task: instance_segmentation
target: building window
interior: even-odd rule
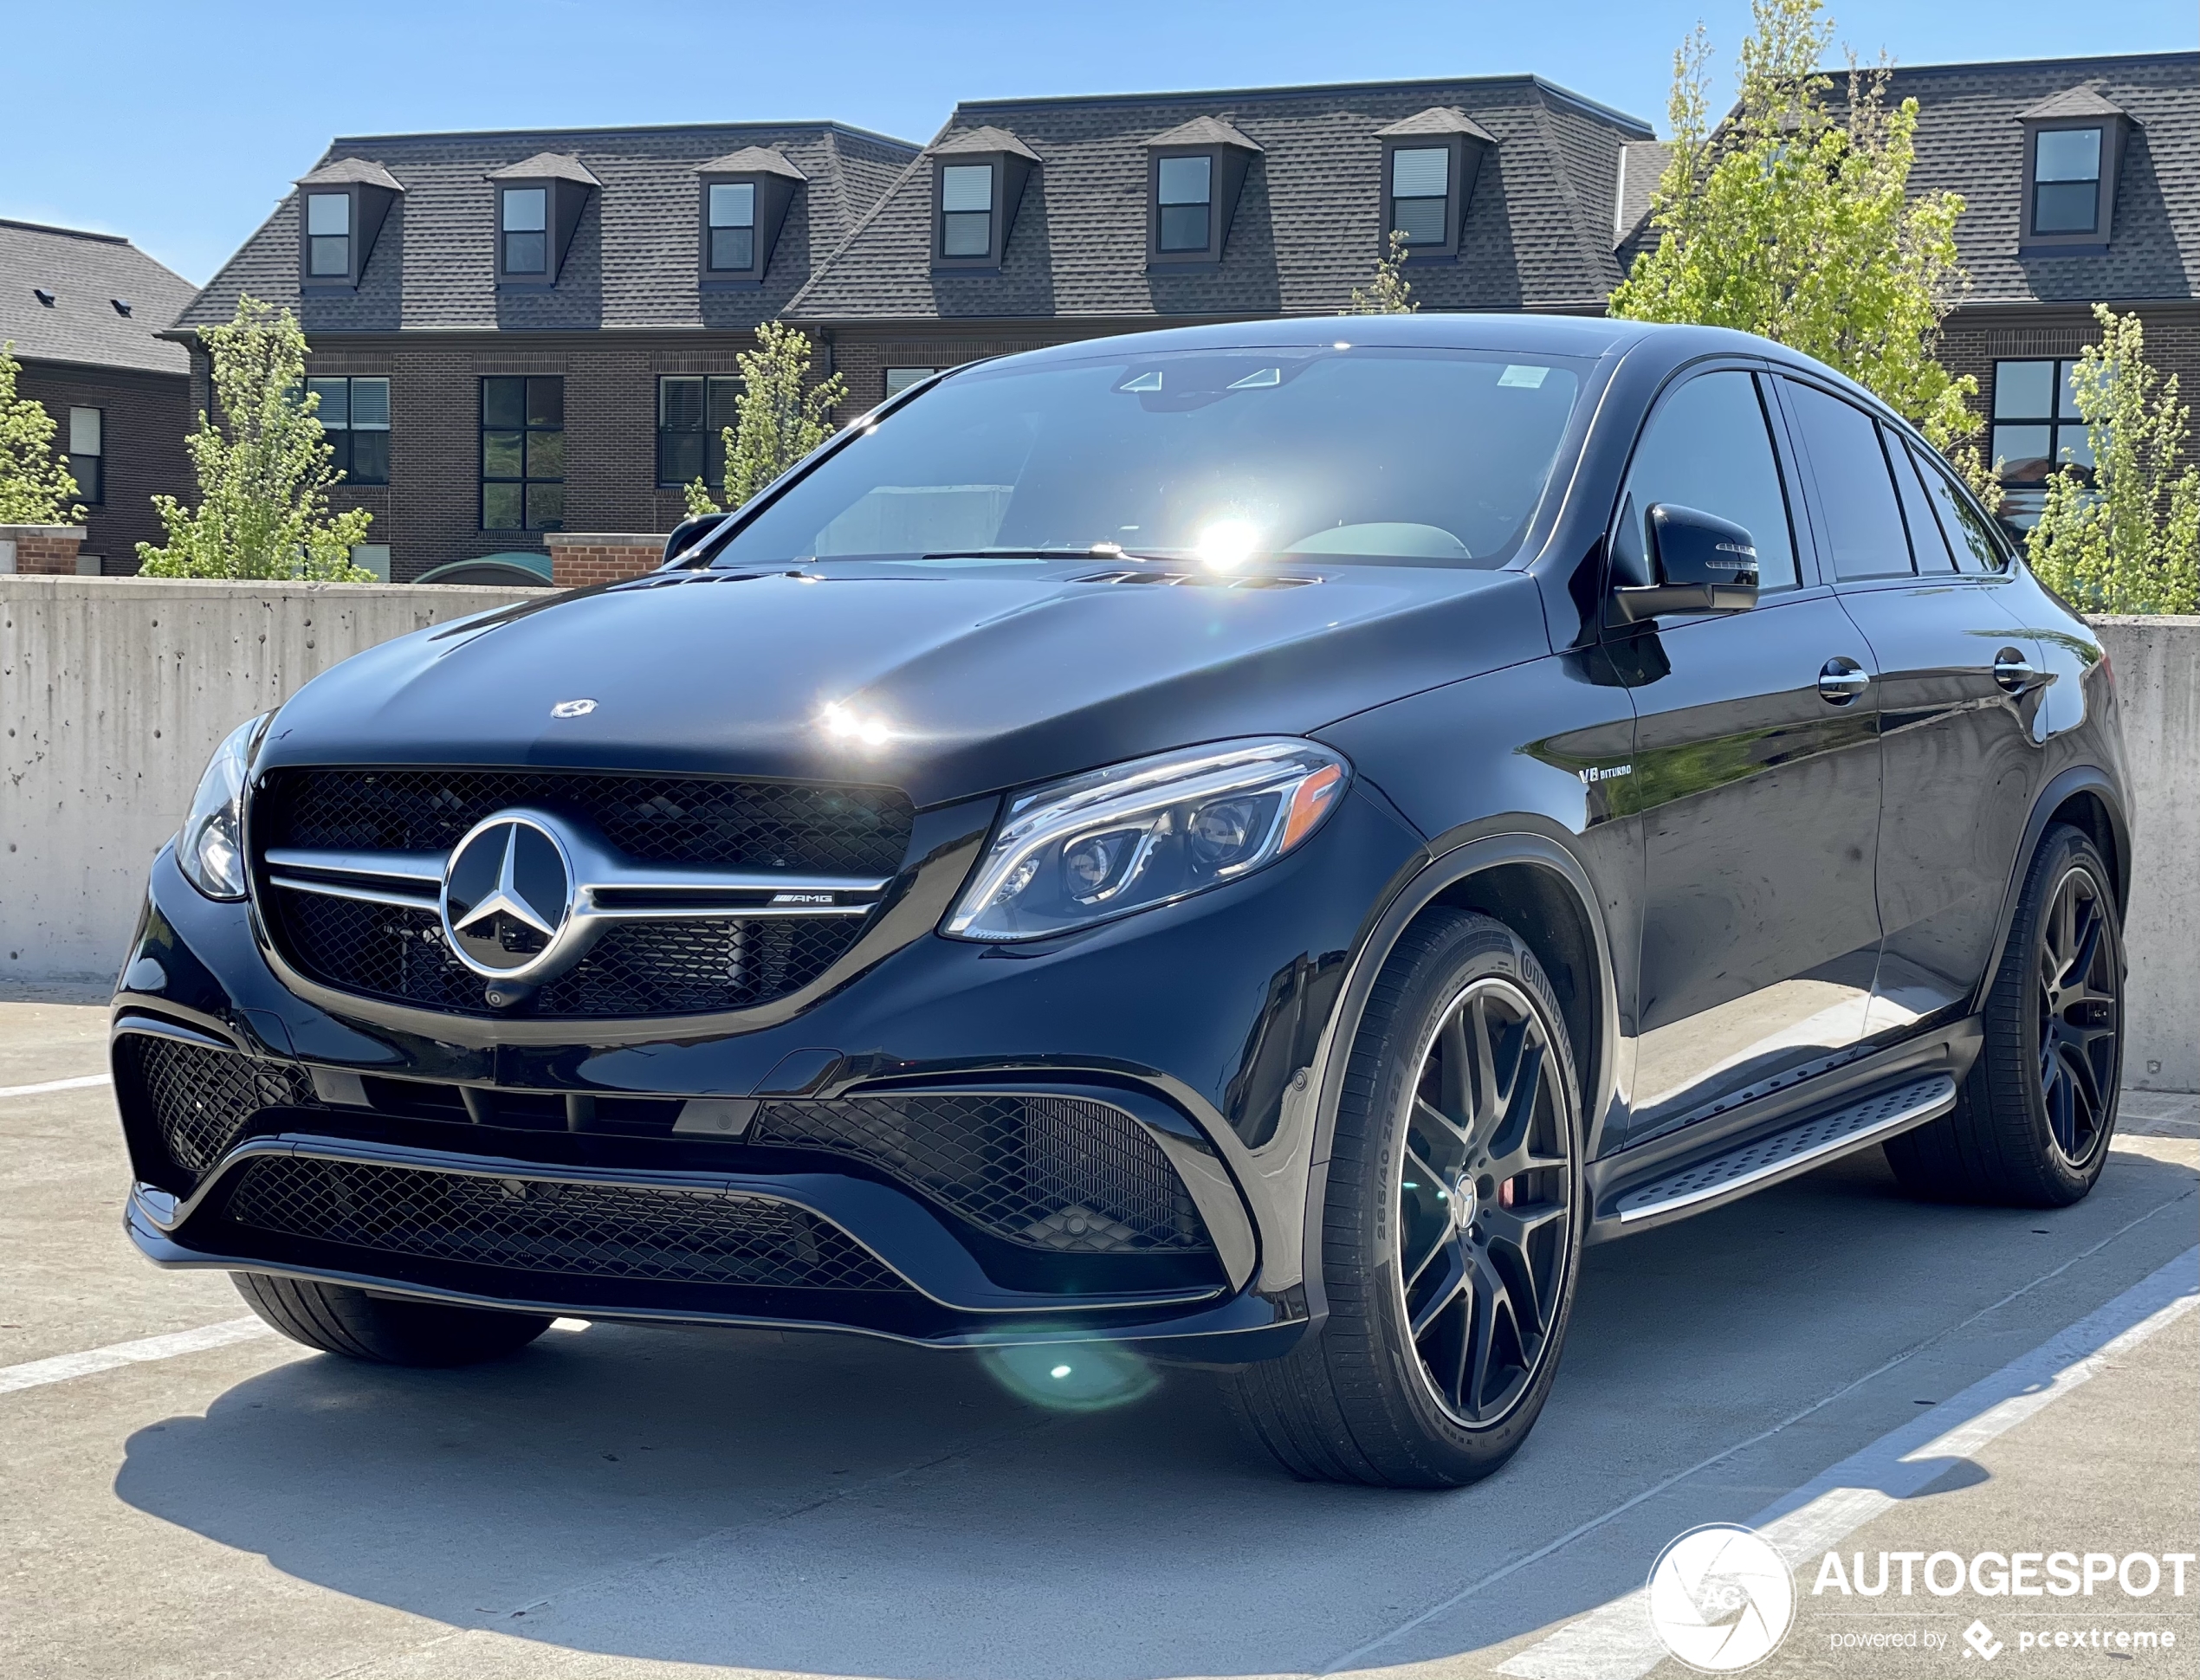
[[[681,488],[699,479],[709,481],[719,475],[713,470],[722,456],[713,446],[726,429],[737,424],[736,402],[743,383],[735,376],[661,376],[658,384],[656,482],[660,488]]]
[[[1204,252],[1210,243],[1212,210],[1213,161],[1209,155],[1163,157],[1157,159],[1158,248],[1163,253]]]
[[[884,397],[890,398],[933,375],[939,371],[936,367],[896,366],[884,369]]]
[[[345,279],[351,272],[351,196],[347,193],[308,193],[307,199],[307,213],[309,277]]]
[[[1451,152],[1450,147],[1398,148],[1391,153],[1391,212],[1388,230],[1403,232],[1410,244],[1440,245],[1446,241]]]
[[[547,275],[548,271],[547,189],[541,187],[508,187],[500,191],[500,216],[503,272],[514,275]]]
[[[754,183],[713,183],[708,188],[709,268],[715,271],[746,271],[755,267],[756,186]]]
[[[2077,410],[2071,378],[2074,359],[2003,361],[1995,364],[1990,451],[2005,490],[2003,517],[2021,529],[2035,523],[2044,502],[2046,480],[2065,465],[2073,465],[2088,475],[2094,462],[2087,429]]]
[[[68,411],[68,467],[75,482],[77,498],[86,504],[96,506],[105,503],[104,485],[103,410],[92,407],[71,407]]]
[[[2045,129],[2035,133],[2032,231],[2040,235],[2092,233],[2097,229],[2102,159],[2102,130],[2097,126],[2078,129]]]
[[[333,452],[333,464],[353,485],[380,486],[388,484],[390,415],[390,381],[386,377],[310,378],[307,389],[319,398],[315,412]]]
[[[482,378],[482,527],[487,530],[560,530],[564,525],[565,437],[563,429],[563,378],[491,376]]]
[[[991,254],[994,169],[989,165],[948,165],[941,169],[941,255],[952,258],[984,258]]]

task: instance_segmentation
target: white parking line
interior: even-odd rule
[[[2200,1303],[2200,1247],[2190,1249],[2093,1313],[1996,1372],[1849,1457],[1748,1519],[1748,1525],[1773,1544],[1793,1567],[1800,1567],[1944,1474],[1950,1467],[2089,1380],[2112,1361],[2164,1330]],[[1668,1654],[1649,1624],[1645,1590],[1637,1588],[1500,1664],[1496,1672],[1524,1680],[1639,1680]]]
[[[17,1098],[57,1092],[106,1086],[112,1083],[111,1075],[102,1074],[51,1081],[12,1087],[0,1087],[0,1099]]]
[[[134,1363],[159,1360],[273,1334],[269,1328],[256,1317],[243,1317],[193,1329],[115,1344],[103,1347],[0,1368],[0,1393],[7,1393],[89,1375]]]

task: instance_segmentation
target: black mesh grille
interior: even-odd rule
[[[574,1018],[702,1012],[754,1007],[817,980],[855,941],[864,924],[859,917],[632,922],[611,925],[576,966],[545,985],[534,1007],[537,1017]],[[450,954],[436,914],[287,889],[270,891],[283,946],[308,976],[343,989],[450,1012],[495,1014],[484,1002],[485,982]]]
[[[687,1192],[504,1179],[294,1157],[263,1159],[247,1166],[226,1205],[230,1219],[256,1230],[386,1253],[577,1276],[796,1289],[906,1291],[908,1286],[840,1231],[789,1204],[710,1191]]]
[[[290,769],[271,772],[252,807],[256,845],[367,850],[448,850],[476,823],[502,808],[526,805],[571,813],[588,819],[613,847],[637,862],[704,863],[734,869],[783,869],[830,874],[891,876],[901,869],[914,818],[910,801],[897,790],[858,785],[817,785],[585,772],[454,769],[411,770]]]
[[[239,1053],[138,1033],[125,1035],[120,1046],[170,1160],[194,1179],[221,1159],[255,1114],[267,1108],[316,1106],[309,1078],[301,1068],[255,1059]]]
[[[1029,1246],[1067,1252],[1202,1251],[1210,1246],[1188,1193],[1153,1136],[1128,1115],[1102,1103],[1053,1097],[943,1095],[769,1102],[758,1111],[750,1135],[757,1142],[800,1145],[856,1157],[916,1186],[978,1225]]]
[[[515,804],[552,809],[583,817],[635,862],[890,877],[900,869],[913,822],[909,801],[896,790],[554,772],[297,770],[274,771],[253,804],[256,845],[374,851],[449,850],[480,819]],[[852,916],[637,922],[612,926],[575,967],[543,987],[533,1012],[555,1018],[709,1012],[757,1007],[816,980],[859,939],[864,920]],[[485,982],[449,953],[434,914],[273,888],[271,925],[286,955],[310,978],[340,989],[450,1012],[496,1014],[484,1001]]]

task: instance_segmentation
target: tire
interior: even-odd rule
[[[416,1367],[456,1367],[508,1356],[545,1333],[552,1321],[546,1316],[397,1300],[346,1286],[241,1271],[230,1275],[239,1292],[256,1314],[277,1332],[308,1347],[364,1361]]]
[[[1511,929],[1485,915],[1446,911],[1417,923],[1385,964],[1352,1046],[1336,1119],[1317,1255],[1329,1308],[1325,1321],[1287,1355],[1226,1374],[1225,1391],[1243,1426],[1299,1478],[1433,1489],[1464,1485],[1496,1471],[1523,1443],[1549,1394],[1571,1308],[1583,1237],[1581,1100],[1563,1015],[1536,957]]]
[[[2121,1074],[2124,953],[2113,876],[2090,839],[2076,827],[2057,824],[2045,830],[2031,863],[2005,949],[1984,1004],[1984,1046],[1959,1088],[1957,1107],[1949,1115],[1886,1142],[1883,1150],[1900,1184],[1914,1193],[1934,1199],[2024,1207],[2061,1207],[2087,1195],[2104,1167],[2115,1122]]]

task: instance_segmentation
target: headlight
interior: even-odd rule
[[[177,840],[177,860],[186,876],[199,891],[217,900],[239,900],[246,896],[246,877],[242,843],[242,799],[252,746],[270,714],[256,717],[237,727],[217,748],[200,780],[187,818]]]
[[[1014,940],[1058,934],[1180,899],[1243,876],[1284,855],[1307,839],[1337,802],[1349,774],[1345,759],[1325,747],[1298,739],[1268,739],[1218,744],[1142,759],[1045,786],[1016,798],[973,883],[944,925],[946,934],[971,940]]]

